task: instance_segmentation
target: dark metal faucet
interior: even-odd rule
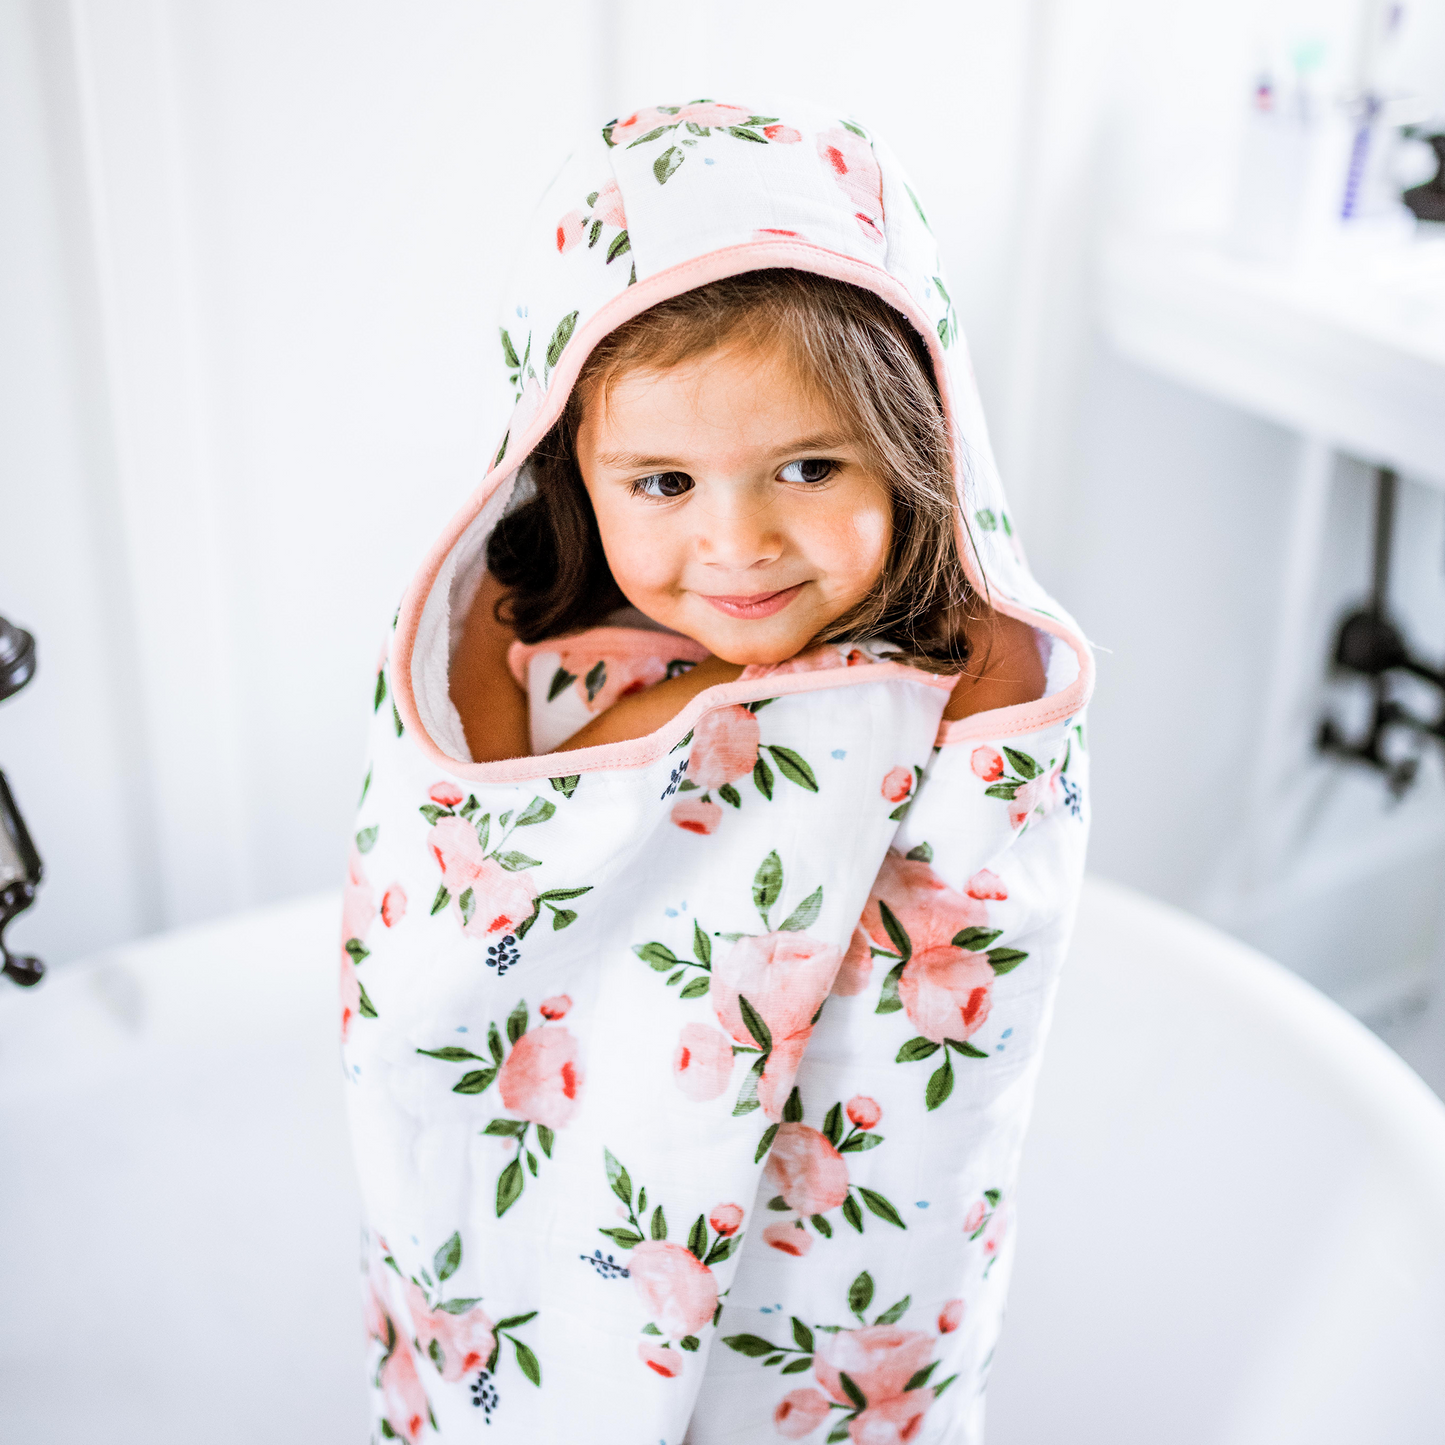
[[[4,931],[13,918],[32,904],[43,875],[43,865],[4,776],[0,771],[0,970],[21,986],[31,986],[41,979],[45,967],[37,957],[11,954],[4,945]],[[0,617],[0,702],[19,691],[32,679],[36,665],[36,650],[33,636]]]

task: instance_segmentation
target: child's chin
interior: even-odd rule
[[[769,666],[788,661],[806,646],[811,634],[799,638],[788,635],[747,635],[748,624],[742,624],[736,629],[725,629],[712,636],[696,638],[715,656],[728,663],[739,666]]]

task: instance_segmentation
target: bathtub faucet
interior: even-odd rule
[[[21,986],[31,986],[40,980],[45,968],[38,958],[11,954],[4,945],[4,931],[13,918],[33,904],[43,873],[43,865],[4,776],[0,771],[0,970]],[[34,637],[0,617],[0,702],[19,691],[34,675],[36,660]]]

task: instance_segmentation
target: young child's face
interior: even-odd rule
[[[626,373],[589,401],[577,434],[577,457],[612,572],[625,597],[649,618],[701,643],[717,656],[734,664],[783,662],[867,595],[882,574],[891,539],[891,504],[887,486],[869,467],[850,427],[797,380],[784,354],[735,345],[664,372]]]

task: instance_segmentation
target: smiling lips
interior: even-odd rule
[[[748,596],[717,596],[698,594],[704,600],[727,616],[743,619],[758,619],[776,614],[791,602],[805,584],[801,583],[776,592],[755,594]]]

